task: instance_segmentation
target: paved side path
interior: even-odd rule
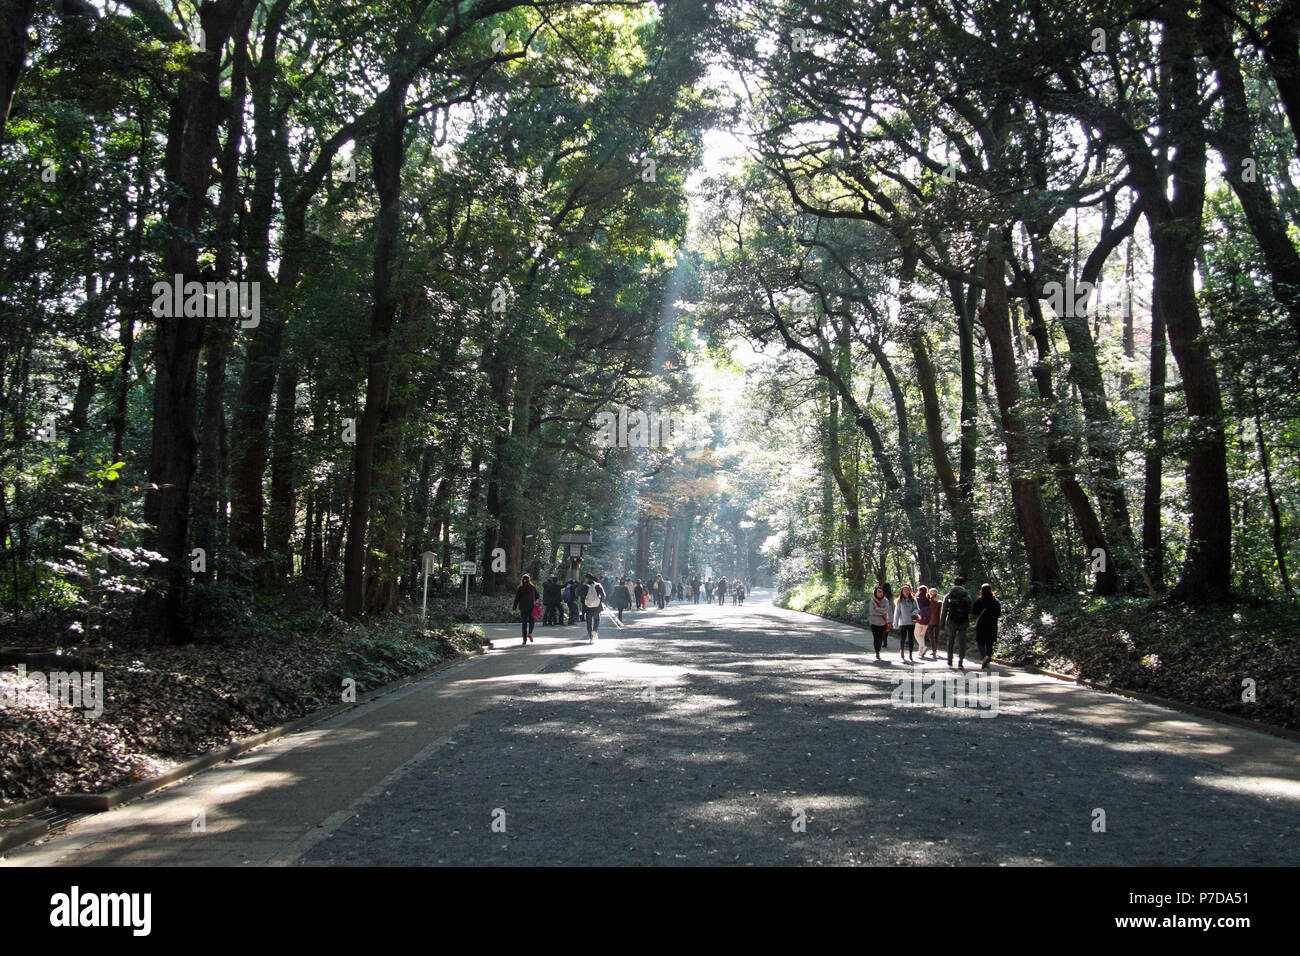
[[[117,809],[77,820],[65,833],[10,852],[1,865],[283,865],[291,862],[350,815],[350,808],[369,795],[380,795],[408,762],[431,752],[457,727],[493,705],[507,689],[545,667],[552,656],[576,642],[579,627],[567,628],[567,639],[542,633],[529,648],[511,652],[519,644],[518,625],[486,628],[499,649],[458,664],[424,681],[412,684]]]
[[[1300,745],[1042,677],[999,671],[997,717],[980,717],[973,708],[902,708],[890,703],[902,674],[947,675],[945,665],[875,664],[864,631],[749,601],[744,608],[682,605],[636,615],[623,632],[606,625],[594,648],[569,630],[538,629],[538,643],[523,649],[503,635],[495,652],[120,810],[82,821],[45,846],[14,852],[10,863],[589,864],[825,864],[905,862],[1011,864],[1293,864],[1300,861]],[[206,832],[192,832],[192,820],[206,807]]]

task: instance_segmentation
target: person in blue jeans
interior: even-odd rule
[[[566,585],[562,593],[562,602],[567,608],[568,612],[567,625],[572,625],[576,623],[579,617],[579,606],[577,594],[579,586],[579,582],[575,580],[570,580]]]

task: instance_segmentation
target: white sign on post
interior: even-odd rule
[[[477,567],[476,562],[470,561],[460,563],[460,572],[464,578],[465,588],[465,607],[468,608],[468,599],[469,579],[477,574]]]
[[[422,617],[427,616],[427,597],[428,581],[430,574],[434,571],[436,556],[432,551],[426,551],[422,553],[422,568],[424,576],[423,598],[422,609]]]

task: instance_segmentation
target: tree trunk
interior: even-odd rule
[[[408,80],[393,79],[377,101],[378,126],[372,148],[372,161],[379,205],[375,234],[373,301],[367,346],[367,377],[365,409],[357,426],[353,468],[353,501],[344,556],[344,616],[357,619],[364,610],[365,584],[365,555],[372,489],[375,444],[384,406],[388,400],[392,354],[391,338],[398,310],[393,294],[393,272],[398,235],[401,171],[404,155],[404,132],[407,118],[404,104]]]
[[[915,328],[909,334],[909,345],[914,361],[917,384],[921,392],[926,435],[934,470],[953,523],[956,540],[958,569],[964,574],[978,577],[982,570],[974,537],[974,530],[967,500],[952,465],[945,442],[935,372],[920,328]],[[924,580],[935,580],[937,569]]]
[[[189,602],[189,563],[187,551],[191,494],[197,459],[196,423],[198,362],[203,340],[204,319],[180,315],[158,317],[155,341],[154,415],[145,521],[152,528],[145,545],[161,555],[145,599],[150,638],[157,642],[186,643],[192,636]],[[180,276],[182,282],[198,280],[197,251],[213,158],[216,154],[221,85],[220,52],[229,34],[239,0],[211,0],[200,7],[200,21],[211,50],[191,53],[194,69],[183,75],[170,111],[164,177],[174,186],[165,217],[167,233],[163,248],[163,276]]]
[[[1041,305],[1037,297],[1030,295],[1026,299],[1030,323],[1030,334],[1036,345],[1037,360],[1033,367],[1033,373],[1039,395],[1047,414],[1047,451],[1060,489],[1075,517],[1089,569],[1100,551],[1100,566],[1093,581],[1093,593],[1099,595],[1114,595],[1118,589],[1118,561],[1086,492],[1077,479],[1074,464],[1080,458],[1078,445],[1066,436],[1059,422],[1065,412],[1054,391],[1050,372],[1051,350]]]
[[[1165,393],[1167,376],[1166,359],[1166,331],[1161,312],[1153,307],[1151,314],[1149,387],[1145,445],[1142,550],[1143,562],[1152,585],[1158,592],[1165,588],[1164,543],[1162,528],[1163,463],[1165,454],[1164,441]]]
[[[1029,568],[1030,591],[1059,587],[1061,577],[1054,544],[1048,524],[1020,407],[1021,397],[1005,282],[1005,264],[1001,238],[991,233],[984,273],[985,305],[980,314],[990,349],[996,394],[1006,448],[1013,505],[1024,544]]]
[[[1185,565],[1172,597],[1189,601],[1225,600],[1231,593],[1231,523],[1222,404],[1215,362],[1204,335],[1196,297],[1194,275],[1201,234],[1205,183],[1206,143],[1198,118],[1200,99],[1190,25],[1184,10],[1167,23],[1162,52],[1167,59],[1186,68],[1170,70],[1169,107],[1175,147],[1171,164],[1172,198],[1146,197],[1154,254],[1153,309],[1159,310],[1166,326],[1170,347],[1180,370],[1188,417],[1186,477],[1189,517],[1189,541]]]
[[[272,575],[282,581],[292,573],[292,550],[291,543],[295,520],[294,462],[293,457],[296,433],[297,388],[299,375],[299,366],[296,359],[290,358],[282,364],[277,382],[275,413],[272,433],[270,502],[266,522],[266,546],[270,559],[261,566],[265,569],[263,580],[269,582]]]
[[[1270,457],[1259,418],[1259,401],[1257,384],[1252,381],[1252,395],[1255,406],[1255,427],[1257,443],[1264,480],[1264,486],[1270,509],[1273,547],[1280,577],[1289,599],[1294,600],[1295,595],[1287,568],[1283,538],[1283,530],[1281,514],[1272,480]]]
[[[210,580],[216,568],[221,530],[225,517],[226,484],[228,476],[228,438],[225,408],[227,363],[239,318],[214,324],[206,341],[205,383],[201,416],[199,457],[196,484],[194,543],[207,554],[207,566],[202,575]],[[240,204],[239,159],[242,147],[247,58],[245,39],[249,23],[241,22],[235,37],[229,105],[230,119],[220,160],[221,178],[214,244],[216,253],[211,277],[221,283],[235,278],[235,213]]]
[[[924,513],[920,486],[915,475],[911,433],[908,421],[908,411],[904,394],[887,354],[874,338],[867,342],[884,375],[893,400],[897,426],[900,466],[903,476],[903,509],[910,514],[920,516]],[[933,580],[936,570],[932,532],[927,526],[919,541],[915,543],[919,574],[922,580]]]

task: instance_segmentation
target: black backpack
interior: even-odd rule
[[[968,625],[972,604],[968,593],[962,591],[950,593],[947,599],[948,604],[947,613],[949,621],[956,627],[964,627]]]

